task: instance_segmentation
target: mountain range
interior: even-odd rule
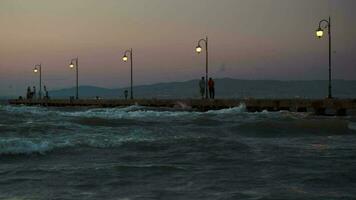
[[[323,80],[301,81],[288,81],[266,80],[243,80],[237,79],[223,78],[215,80],[215,88],[216,98],[246,98],[250,97],[257,98],[324,98],[327,96],[328,81]],[[162,99],[185,98],[200,98],[199,89],[198,84],[199,80],[189,80],[191,81],[177,82],[160,83],[149,85],[134,86],[134,98],[153,98]],[[111,89],[92,86],[80,86],[79,91],[80,98],[95,98],[96,96],[104,98],[124,98],[124,91],[126,90],[130,91],[129,88],[125,88]],[[339,98],[356,98],[356,81],[352,80],[333,80],[333,96]],[[52,98],[68,98],[75,95],[75,88],[67,88],[48,92]]]

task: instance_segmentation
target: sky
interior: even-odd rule
[[[205,74],[205,61],[204,54],[196,55],[195,50],[198,39],[209,36],[209,75],[215,78],[229,77],[238,79],[307,80],[324,80],[328,78],[328,42],[327,37],[320,39],[315,38],[315,32],[321,19],[332,16],[333,72],[334,79],[356,80],[356,27],[354,23],[356,16],[356,0],[351,0],[136,0],[0,0],[0,96],[24,94],[28,85],[38,85],[39,75],[32,72],[34,65],[42,63],[43,84],[50,90],[75,86],[75,71],[67,66],[74,57],[79,57],[79,85],[91,85],[110,88],[127,87],[130,83],[130,65],[121,61],[125,49],[133,48],[134,74],[134,85],[197,79]]]

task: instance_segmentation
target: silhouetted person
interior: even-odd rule
[[[30,86],[28,86],[26,95],[26,99],[31,99],[31,90]]]
[[[36,88],[37,87],[33,86],[32,97],[33,98],[37,99],[36,98]]]
[[[128,90],[125,90],[124,92],[125,100],[127,100],[128,96]]]
[[[208,82],[209,94],[210,98],[213,99],[214,99],[215,95],[215,85],[214,80],[210,77]]]
[[[203,99],[204,99],[205,89],[205,79],[203,76],[199,82],[200,93],[202,98]]]
[[[44,86],[44,90],[45,96],[44,97],[45,99],[49,99],[49,94],[47,90],[46,86]]]

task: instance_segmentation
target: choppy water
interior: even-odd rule
[[[89,109],[22,107],[3,105],[0,109],[0,199],[103,199],[107,200],[160,199],[330,199],[356,199],[356,125],[351,118],[318,117],[287,112],[267,113],[246,113],[243,106],[230,109],[202,113],[194,112],[173,111],[136,106],[127,108]]]

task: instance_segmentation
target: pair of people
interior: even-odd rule
[[[27,88],[26,98],[29,99],[37,98],[36,97],[36,88],[37,87],[33,86],[33,91],[31,91],[31,87],[29,85]]]
[[[33,90],[31,92],[31,88],[32,87],[28,86],[26,96],[27,99],[36,99],[36,88],[37,87],[33,86]],[[44,86],[44,90],[45,94],[44,99],[49,99],[49,96],[46,86]],[[38,95],[41,96],[41,94]]]
[[[210,77],[208,81],[208,87],[209,95],[210,99],[214,99],[215,97],[215,84],[214,80]],[[204,99],[206,87],[205,77],[202,77],[200,81],[199,82],[200,93],[202,98],[203,99]]]

